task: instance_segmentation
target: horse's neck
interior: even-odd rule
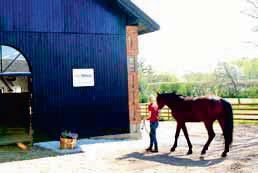
[[[171,109],[172,111],[174,106],[172,105],[174,104],[167,104],[167,107]]]
[[[176,106],[177,108],[179,104],[180,105],[183,101],[185,99],[181,98],[177,98],[179,99],[173,102],[167,103],[167,107],[168,107],[172,110],[176,108]]]
[[[168,107],[172,110],[173,110],[174,106],[175,108],[178,103],[168,103],[167,106]]]

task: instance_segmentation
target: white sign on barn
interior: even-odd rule
[[[76,87],[80,87],[95,86],[94,75],[94,69],[73,69],[73,86]]]

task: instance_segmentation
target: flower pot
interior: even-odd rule
[[[77,139],[73,139],[65,138],[60,137],[60,149],[74,149],[75,148],[77,143]]]

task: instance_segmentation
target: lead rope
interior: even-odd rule
[[[143,119],[142,121],[143,121],[141,129],[142,131],[144,129],[147,134],[149,134],[150,133],[147,128],[146,125],[145,121],[147,120]]]

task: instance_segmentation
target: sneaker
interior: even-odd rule
[[[145,149],[146,152],[151,152],[153,150],[150,148]]]
[[[153,153],[158,153],[159,152],[158,149],[155,149],[150,151]]]

